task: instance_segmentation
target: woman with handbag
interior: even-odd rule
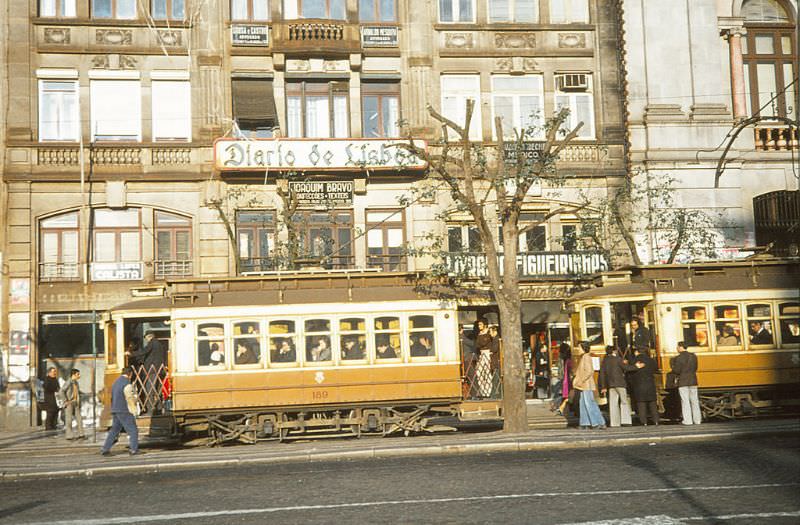
[[[589,344],[585,341],[580,343],[583,351],[577,366],[573,382],[573,387],[580,392],[580,427],[585,429],[590,427],[594,429],[602,429],[606,428],[606,422],[595,399],[596,384],[594,378],[594,371]]]

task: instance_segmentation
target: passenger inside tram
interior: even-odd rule
[[[210,352],[210,366],[219,366],[224,365],[225,356],[224,355],[224,347],[222,347],[220,343],[215,342],[210,345],[211,354]]]
[[[282,363],[295,362],[296,360],[296,351],[290,338],[284,338],[275,341],[278,343],[278,349],[273,349],[272,356],[272,362]]]
[[[316,345],[313,344],[313,339],[309,337],[309,344],[314,345],[307,348],[307,360],[313,362],[331,361],[332,355],[329,341],[327,336],[316,338]]]
[[[395,350],[389,343],[388,336],[376,336],[376,357],[379,359],[384,359],[397,358],[397,354]]]
[[[259,357],[254,348],[254,342],[257,346],[257,342],[253,340],[248,340],[237,340],[236,345],[235,364],[239,365],[248,364],[257,364],[259,361]]]
[[[769,329],[769,322],[754,321],[750,323],[750,340],[752,345],[766,345],[773,344],[773,337],[771,332]]]
[[[359,342],[357,337],[342,337],[342,360],[360,360],[365,359],[365,354],[363,345]]]
[[[434,352],[430,334],[420,334],[414,342],[413,337],[410,349],[410,353],[412,357],[420,357],[433,356]]]

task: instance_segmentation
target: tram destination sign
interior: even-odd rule
[[[132,263],[96,263],[91,263],[91,277],[93,281],[112,281],[135,280],[143,280],[143,270],[142,263],[138,262]]]
[[[312,170],[316,171],[333,170],[418,170],[427,168],[426,162],[402,147],[409,142],[402,140],[335,139],[260,139],[254,140],[218,139],[215,143],[214,150],[215,166],[220,171],[269,170],[294,171]],[[427,142],[420,140],[414,140],[414,145],[422,149],[427,149]]]
[[[353,200],[354,181],[289,181],[289,188],[299,206],[304,207],[325,205],[326,206],[336,206],[351,205]]]
[[[605,257],[602,253],[581,251],[582,252],[532,252],[518,254],[516,260],[520,279],[541,278],[572,278],[589,275],[597,272],[606,271],[610,268]],[[446,255],[446,261],[451,273],[471,277],[484,277],[488,275],[486,254],[468,253],[451,253]],[[503,267],[503,255],[499,256],[501,272]]]
[[[399,43],[398,34],[398,28],[389,26],[365,26],[361,28],[362,44],[365,47],[398,47]]]

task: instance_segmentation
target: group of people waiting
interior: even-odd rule
[[[81,440],[86,438],[81,410],[81,396],[79,382],[81,374],[79,369],[72,368],[68,380],[62,383],[59,379],[56,367],[50,367],[43,382],[44,400],[43,407],[46,413],[45,422],[45,431],[56,431],[60,412],[63,410],[65,425],[66,440]],[[73,421],[76,425],[73,431]]]
[[[580,344],[582,354],[573,362],[569,347],[565,343],[560,350],[562,379],[550,409],[562,416],[568,404],[579,413],[579,424],[581,428],[606,429],[606,420],[595,397],[597,392],[607,400],[609,427],[632,426],[632,404],[640,425],[659,425],[658,395],[654,376],[658,370],[647,346],[633,346],[630,351],[623,353],[617,346],[607,346],[605,356],[600,364],[597,382],[594,375],[595,369],[589,343],[585,341]],[[677,344],[678,355],[671,360],[671,374],[675,377],[682,408],[682,424],[689,425],[702,423],[697,384],[697,357],[686,349],[684,342]]]

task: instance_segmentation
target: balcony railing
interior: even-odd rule
[[[764,127],[760,126],[755,129],[755,149],[761,151],[784,151],[797,150],[800,143],[798,136],[798,127],[794,126],[784,126]]]
[[[181,146],[132,145],[127,144],[114,146],[97,146],[92,148],[84,147],[84,161],[88,167],[90,160],[96,166],[128,166],[132,165],[185,166],[193,162],[193,153],[197,148]],[[36,153],[35,165],[57,167],[70,166],[79,167],[81,160],[81,154],[79,146],[39,144],[35,149]]]
[[[305,258],[295,262],[296,269],[320,268],[328,270],[334,270],[355,269],[355,257],[351,256],[328,256],[321,258]],[[273,257],[260,257],[256,258],[239,258],[239,273],[249,273],[272,272],[286,269],[284,265],[280,261]]]
[[[609,266],[604,254],[592,251],[538,251],[534,252],[522,252],[517,255],[517,267],[521,279],[571,279],[589,275],[597,272],[609,270]],[[486,253],[480,252],[450,252],[445,255],[444,259],[452,275],[470,278],[481,278],[488,276],[487,259]],[[499,255],[500,270],[502,271],[504,255]]]
[[[360,40],[359,27],[354,24],[324,19],[303,19],[274,24],[273,29],[275,36],[275,49],[284,52],[299,52],[318,51],[336,54],[346,54],[358,51],[360,47]]]
[[[156,279],[163,279],[169,277],[189,277],[193,275],[193,265],[191,260],[156,260],[154,263]]]
[[[80,267],[79,263],[39,263],[39,278],[41,282],[54,281],[75,281],[80,279]]]
[[[378,268],[385,272],[406,271],[407,267],[406,257],[402,255],[367,255],[367,266],[370,268]]]

